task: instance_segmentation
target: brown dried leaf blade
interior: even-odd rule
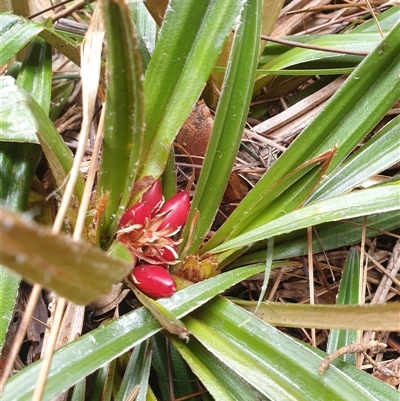
[[[52,235],[50,230],[5,209],[0,209],[0,229],[2,233],[2,246],[0,251],[1,263],[19,274],[31,282],[38,283],[44,287],[53,290],[59,294],[77,304],[86,304],[111,291],[112,284],[118,282],[131,271],[131,264],[110,257],[105,253],[84,242],[75,242],[65,234]]]

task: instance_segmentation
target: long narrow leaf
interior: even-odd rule
[[[132,353],[122,381],[114,401],[123,401],[127,399],[137,385],[140,385],[137,400],[145,400],[145,396],[147,392],[148,382],[150,373],[152,350],[152,341],[148,340],[137,346]]]
[[[284,45],[273,43],[268,43],[260,62],[260,66],[271,69],[284,68],[299,64],[304,66],[303,72],[313,74],[310,70],[316,60],[319,66],[326,64],[327,68],[334,66],[347,66],[351,65],[355,66],[362,60],[363,56],[342,54],[306,49],[292,49]],[[307,43],[330,48],[348,50],[358,52],[366,52],[371,50],[381,40],[375,20],[371,19],[356,27],[349,32],[343,34],[327,35],[307,35],[293,36],[282,38],[294,42]],[[378,23],[385,34],[389,32],[398,21],[399,6],[393,6],[377,16]],[[271,80],[272,76],[259,76],[255,88],[256,93]]]
[[[72,153],[67,146],[44,111],[30,95],[16,85],[14,81],[11,77],[0,77],[1,100],[7,99],[6,107],[1,108],[0,123],[0,140],[22,142],[38,143],[38,138],[50,167],[57,186],[61,189],[72,166],[73,162]],[[83,178],[79,175],[75,189],[75,194],[78,200],[82,197],[84,184]]]
[[[343,276],[340,284],[338,297],[337,298],[337,305],[357,304],[359,302],[360,284],[361,282],[360,277],[361,273],[360,264],[360,258],[357,249],[351,247],[343,272]],[[349,325],[343,330],[331,330],[329,334],[327,349],[327,353],[330,354],[342,347],[357,342],[357,330],[349,330]],[[356,359],[355,354],[347,354],[342,357],[342,359],[351,364],[355,365]],[[388,319],[388,315],[382,313],[386,320]],[[371,330],[379,330],[375,325]],[[366,318],[365,314],[360,314],[365,320]]]
[[[55,30],[33,22],[16,15],[2,13],[0,16],[0,65],[3,65],[28,44],[36,35],[40,36],[47,42],[62,53],[77,65],[80,65],[80,55],[76,45],[64,36]]]
[[[0,78],[0,97],[1,101],[0,118],[0,140],[3,141],[10,142],[39,143],[35,130],[36,124],[34,115],[27,105],[28,101],[26,92],[16,86],[13,78],[5,76]]]
[[[399,77],[397,73],[397,67],[400,60],[400,44],[397,39],[400,32],[400,23],[398,23],[382,41],[360,65],[335,94],[323,110],[303,132],[295,142],[295,146],[290,147],[280,158],[280,165],[287,163],[285,170],[293,168],[299,157],[306,157],[323,152],[331,148],[336,144],[337,150],[327,173],[335,168],[380,120],[397,100],[400,95]]]
[[[52,76],[52,55],[51,46],[46,43],[43,39],[37,37],[32,40],[17,79],[17,84],[24,88],[41,107],[46,114],[50,112]]]
[[[344,222],[325,223],[315,228],[319,238],[313,237],[312,248],[314,252],[320,252],[347,246],[355,243],[361,241],[364,216]],[[275,238],[274,257],[276,260],[294,257],[307,254],[308,250],[308,243],[305,228],[288,234],[284,234]],[[400,217],[400,210],[382,213],[375,215],[367,216],[366,225],[367,223],[366,238],[370,238],[377,235],[383,231],[390,231],[399,227]],[[236,259],[232,266],[240,266],[264,261],[266,252],[266,241],[262,241],[254,246],[248,253]]]
[[[2,143],[0,154],[1,175],[0,182],[0,198],[3,206],[11,210],[23,212],[27,209],[29,193],[42,150],[37,143],[13,143],[13,138],[9,138],[11,142]],[[51,47],[40,38],[35,38],[30,45],[19,73],[17,83],[27,91],[42,107],[47,114],[49,112],[51,80]],[[4,267],[0,265],[0,304],[2,320],[0,335],[0,349],[4,342],[8,325],[11,320],[20,282],[19,277]]]
[[[26,22],[23,18],[10,14],[2,13],[4,14],[0,14],[0,65],[5,64],[10,59],[40,32],[45,28],[35,23]]]
[[[234,302],[249,311],[256,314],[261,320],[278,327],[297,327],[327,329],[371,330],[382,331],[398,331],[400,327],[400,322],[397,318],[400,305],[400,302],[390,302],[386,304],[364,305],[311,305],[270,302],[263,302],[258,309],[257,301],[248,301],[234,300]],[[351,291],[355,294],[354,284]],[[354,277],[354,282],[358,277]]]
[[[47,380],[43,400],[51,400],[56,396],[76,383],[83,377],[92,373],[100,366],[117,357],[148,338],[160,330],[160,326],[154,317],[144,308],[139,308],[104,326],[85,334],[77,340],[56,351],[52,360],[52,369]],[[202,305],[213,297],[231,286],[264,269],[264,264],[254,266],[234,270],[202,282],[180,291],[170,298],[159,301],[162,305],[168,309],[179,319]],[[27,399],[31,397],[36,384],[37,377],[42,361],[38,361],[10,378],[4,391],[2,401],[10,401],[16,399]]]
[[[98,400],[111,401],[111,397],[113,386],[113,382],[115,379],[116,364],[116,360],[114,360],[102,366],[97,370],[93,376],[90,388],[86,400],[89,401],[96,401]]]
[[[263,208],[257,201],[260,197],[260,193],[265,193],[285,176],[307,160],[336,146],[337,149],[326,173],[327,175],[346,158],[351,151],[370,131],[400,97],[400,90],[398,70],[398,65],[400,61],[400,44],[398,40],[400,33],[400,22],[392,30],[387,36],[359,66],[336,93],[313,121],[291,145],[249,193],[220,229],[225,235],[216,234],[212,240],[214,246],[221,242],[243,216],[249,214],[253,208]],[[244,220],[242,230],[246,227]],[[218,235],[219,241],[214,240]]]
[[[250,383],[268,399],[281,400],[315,400],[321,398],[321,391],[323,387],[323,398],[331,400],[395,400],[398,396],[396,390],[343,362],[334,364],[321,376],[318,371],[318,367],[322,360],[320,351],[304,345],[254,317],[237,306],[222,298],[216,298],[205,307],[195,313],[196,318],[190,317],[185,318],[185,322],[196,338],[225,364]]]
[[[400,184],[398,182],[379,188],[372,188],[327,199],[313,204],[287,214],[251,231],[245,233],[211,250],[211,252],[220,252],[248,245],[250,243],[288,232],[330,221],[334,221],[372,214],[385,212],[400,209],[399,199],[400,193]]]
[[[170,399],[171,390],[178,399],[198,391],[198,386],[197,379],[186,363],[181,357],[175,347],[172,346],[171,342],[175,339],[177,344],[185,344],[174,335],[167,337],[164,334],[158,333],[155,337],[152,364],[156,372],[157,381],[161,395],[163,399]],[[171,384],[171,376],[174,380]],[[194,401],[200,401],[197,397]],[[190,341],[194,340],[190,337]],[[164,332],[167,336],[169,334]]]
[[[398,21],[398,15],[400,10],[400,6],[394,6],[375,16],[381,28],[385,33],[389,32],[392,27],[395,26]],[[290,50],[290,47],[282,44],[268,42],[260,61],[260,65],[264,65],[278,56]],[[371,18],[357,26],[349,32],[344,33],[346,36],[355,34],[366,33],[377,33],[378,31],[377,25],[375,19]],[[306,43],[324,36],[325,37],[329,37],[329,35],[323,34],[308,34],[304,35],[298,35],[281,38],[295,42]],[[365,47],[360,46],[360,47],[352,49],[358,51],[365,51]],[[341,58],[346,61],[347,56],[342,54]],[[335,42],[330,44],[331,48],[336,46]],[[330,53],[333,57],[334,54]],[[339,35],[335,35],[336,38]]]
[[[129,9],[124,2],[113,0],[103,0],[107,42],[107,94],[103,147],[99,171],[97,194],[97,200],[105,205],[99,226],[101,234],[107,237],[102,241],[108,244],[108,240],[115,233],[120,217],[128,203],[139,166],[139,158],[142,151],[142,144],[144,124],[143,118],[142,77],[141,58],[129,13]]]
[[[147,70],[144,83],[146,123],[146,131],[140,176],[148,176],[159,177],[163,170],[168,157],[170,147],[179,129],[189,114],[200,94],[209,76],[236,18],[239,16],[243,1],[221,0],[212,1],[208,0],[201,1],[193,0],[182,1],[172,0],[168,6],[157,44]]]
[[[223,196],[228,179],[232,169],[241,140],[244,126],[248,114],[257,63],[260,42],[261,20],[261,1],[249,1],[242,12],[240,25],[235,35],[226,75],[216,113],[213,127],[203,165],[188,219],[191,220],[198,209],[201,217],[194,240],[188,250],[189,253],[197,249],[203,238],[210,228]]]
[[[400,116],[397,116],[384,127],[369,141],[329,175],[329,177],[323,180],[307,201],[306,204],[316,201],[328,196],[331,197],[347,191],[355,187],[372,176],[381,172],[400,161],[399,142],[400,144]]]
[[[203,346],[196,338],[191,339],[189,344],[182,343],[171,337],[170,339],[172,343],[181,354],[183,358],[187,361],[194,373],[201,379],[202,383],[208,390],[215,400],[222,401],[240,401],[248,399],[255,400],[262,400],[262,394],[258,391],[249,383],[244,380],[237,374],[223,363]]]
[[[269,186],[265,189],[259,184],[251,191],[251,196],[248,195],[238,206],[246,212],[238,216],[236,222],[230,220],[220,228],[217,232],[205,245],[202,249],[202,252],[207,252],[214,246],[224,240],[228,240],[240,234],[245,230],[249,230],[255,228],[297,208],[304,202],[308,195],[320,180],[332,158],[334,149],[306,162],[275,183],[275,185]]]
[[[323,60],[329,65],[335,64],[342,65],[357,65],[366,56],[346,55],[340,54],[340,51],[347,51],[367,53],[373,50],[376,45],[381,41],[381,35],[377,32],[375,33],[356,33],[328,35],[322,35],[316,39],[304,41],[309,45],[338,49],[338,53],[327,52],[301,48],[290,49],[281,55],[275,58],[267,64],[262,66],[263,69],[280,70],[290,67],[307,63],[307,67],[303,70],[305,71],[309,68],[313,69],[313,62],[320,61],[319,66]],[[274,77],[268,75],[263,77],[259,76],[255,88],[255,94]]]

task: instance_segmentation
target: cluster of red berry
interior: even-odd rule
[[[177,234],[186,222],[190,207],[190,198],[188,192],[182,191],[176,194],[165,202],[162,193],[161,183],[158,179],[142,197],[140,201],[126,210],[121,218],[117,235],[117,240],[125,245],[131,252],[134,258],[134,267],[128,279],[141,291],[148,296],[155,298],[170,296],[176,291],[176,283],[168,271],[168,265],[176,263],[178,256],[176,250],[179,243],[175,238]]]

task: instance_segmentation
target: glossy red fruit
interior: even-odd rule
[[[165,268],[154,265],[147,264],[143,265],[139,265],[133,269],[129,277],[130,281],[141,291],[146,295],[153,298],[170,297],[176,290],[176,284],[170,273]]]
[[[176,260],[177,259],[176,248],[177,247],[173,247],[175,254],[171,249],[167,248],[164,248],[162,252],[162,256],[166,261],[171,262]]]
[[[154,260],[164,263],[161,266],[167,267],[167,263],[173,262],[178,259],[178,257],[176,252],[177,248],[176,246],[171,246],[174,250],[174,252],[170,249],[169,248],[165,248],[161,249],[160,253],[160,257],[156,256],[153,257]]]
[[[161,230],[164,228],[170,228],[175,229],[184,225],[187,219],[190,207],[190,197],[188,191],[181,191],[168,200],[162,207],[158,213],[159,214],[167,213],[166,214],[157,230]]]
[[[158,178],[153,184],[144,194],[142,197],[141,202],[146,204],[149,205],[150,209],[152,213],[158,209],[158,208],[161,204],[163,200],[162,191],[162,187],[161,182]]]
[[[135,224],[144,225],[146,220],[150,220],[151,216],[151,210],[148,204],[141,203],[137,203],[131,207],[126,210],[122,216],[119,224],[119,228],[135,225]]]

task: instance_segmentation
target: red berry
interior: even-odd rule
[[[168,248],[164,248],[162,252],[162,256],[166,261],[171,262],[176,260],[177,258],[176,252],[176,248],[175,246],[171,247],[174,249],[175,253],[170,249]]]
[[[162,207],[158,213],[159,214],[166,213],[164,218],[157,230],[161,230],[166,227],[174,229],[183,226],[186,222],[188,215],[190,207],[190,197],[188,191],[181,191],[168,200]]]
[[[141,203],[137,203],[131,207],[126,210],[122,216],[119,224],[119,228],[135,225],[135,224],[144,225],[146,220],[150,220],[151,216],[151,210],[148,204]]]
[[[178,257],[176,251],[177,250],[176,246],[171,245],[173,246],[171,246],[174,251],[172,251],[169,247],[163,248],[160,251],[160,257],[157,255],[154,256],[153,259],[164,263],[161,266],[167,267],[167,263],[175,261]]]
[[[161,204],[163,200],[162,191],[162,187],[161,182],[158,178],[152,185],[144,194],[142,197],[141,202],[149,205],[150,209],[152,213],[157,210],[157,209]]]
[[[168,271],[162,267],[154,265],[147,264],[145,265],[139,265],[133,269],[129,277],[130,281],[141,291],[146,295],[153,298],[170,297],[176,290],[176,283]]]

